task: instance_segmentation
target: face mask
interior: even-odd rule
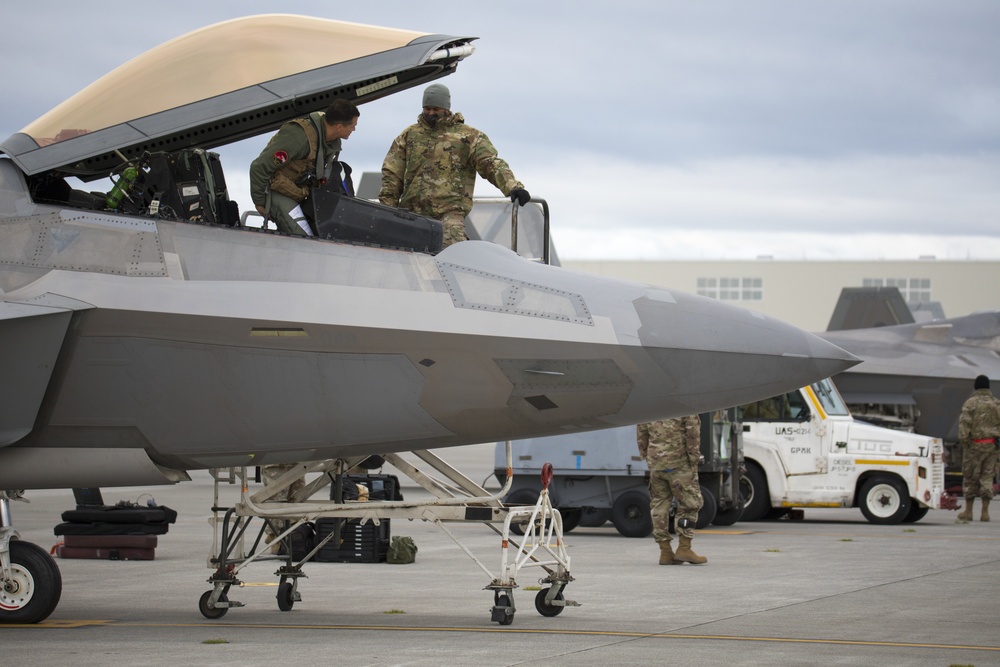
[[[437,115],[423,114],[423,118],[431,127],[435,127],[438,119]]]

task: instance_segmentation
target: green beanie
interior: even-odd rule
[[[440,84],[432,84],[425,89],[423,96],[422,107],[435,107],[450,110],[450,92],[448,88]]]

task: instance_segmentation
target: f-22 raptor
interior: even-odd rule
[[[229,20],[171,40],[125,64],[0,143],[0,485],[0,622],[38,622],[54,611],[60,595],[59,571],[43,548],[17,540],[9,503],[25,489],[168,484],[188,479],[187,470],[305,461],[461,445],[605,428],[708,411],[782,393],[835,374],[857,362],[853,356],[820,338],[760,314],[668,289],[606,279],[534,262],[495,244],[470,240],[444,249],[328,238],[300,238],[235,224],[222,172],[179,184],[149,166],[261,134],[343,98],[362,104],[449,75],[474,51],[471,37],[428,34],[283,14]],[[112,174],[119,192],[95,194],[73,186],[70,177],[88,183]],[[132,179],[158,183],[155,193],[129,189]],[[198,213],[184,206],[192,192]]]

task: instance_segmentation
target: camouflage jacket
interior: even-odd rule
[[[994,397],[990,389],[979,389],[963,404],[959,422],[959,441],[964,447],[974,440],[1000,437],[1000,400]]]
[[[637,426],[637,441],[640,453],[646,460],[650,471],[661,471],[682,468],[696,469],[700,456],[700,419],[697,415],[641,424]]]
[[[497,151],[486,134],[465,124],[462,114],[455,113],[441,119],[432,127],[420,116],[417,123],[406,128],[393,142],[384,160],[382,168],[382,185],[378,200],[385,205],[407,209],[415,213],[438,219],[449,213],[460,213],[463,217],[471,211],[476,173],[509,196],[513,189],[525,187],[515,177],[507,163],[498,157]]]
[[[319,156],[319,131],[316,125],[322,126],[323,113],[315,113],[307,117],[286,122],[271,139],[258,157],[250,165],[250,183],[251,199],[255,205],[264,206],[267,198],[267,187],[300,202],[310,194],[310,188],[306,185],[295,185],[295,180],[308,170],[317,168],[317,159],[321,157],[327,165],[338,158],[342,146],[340,138],[325,144],[323,156]],[[329,167],[322,167],[319,171],[325,171]]]

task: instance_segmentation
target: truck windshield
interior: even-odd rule
[[[826,379],[809,386],[818,398],[822,407],[828,415],[850,416],[850,413],[839,393],[830,379]]]

